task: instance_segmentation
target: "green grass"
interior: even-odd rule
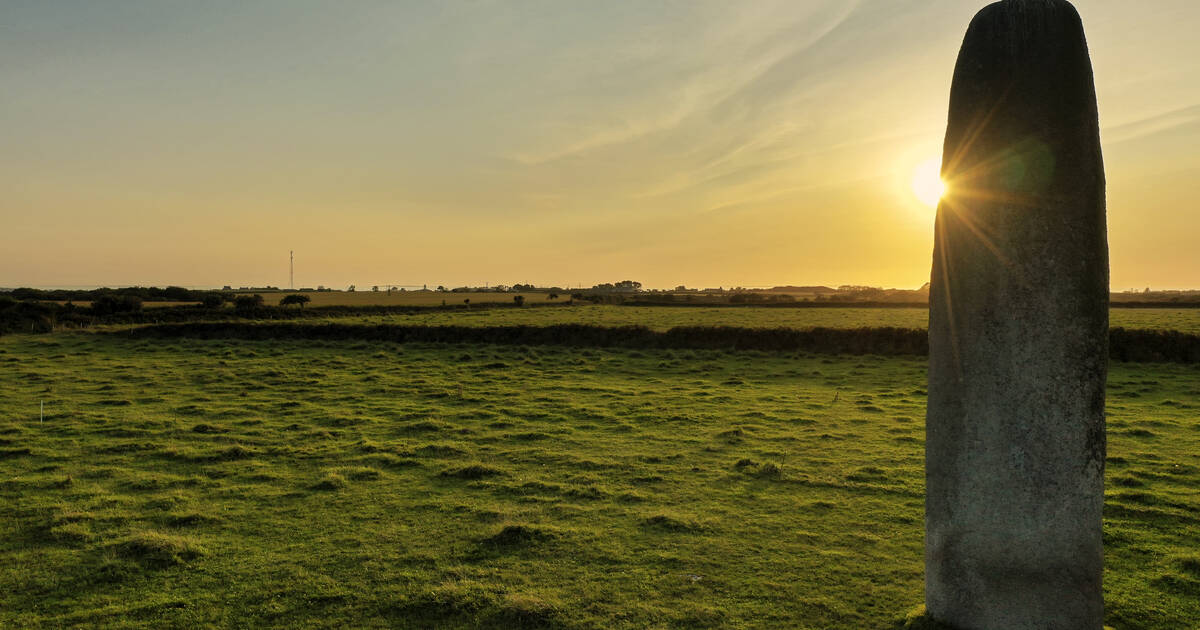
[[[0,603],[0,627],[117,627],[870,628],[890,628],[922,599],[924,361],[913,358],[786,356],[752,352],[650,351],[329,342],[134,341],[116,336],[62,334],[0,338]],[[1200,620],[1200,370],[1183,365],[1117,364],[1111,372],[1105,586],[1109,624],[1116,628],[1184,628]]]
[[[392,316],[341,317],[339,321],[436,325],[462,325],[491,326],[524,324],[543,325],[570,323],[592,324],[608,326],[643,325],[660,331],[679,326],[711,326],[720,325],[756,328],[851,328],[872,327],[927,328],[928,308],[789,308],[735,307],[643,307],[600,305],[577,305],[569,308],[482,309],[441,312],[434,311]],[[1163,329],[1200,334],[1200,309],[1145,309],[1117,308],[1110,311],[1111,326],[1138,329]]]

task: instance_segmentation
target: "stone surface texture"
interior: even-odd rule
[[[970,24],[954,71],[942,172],[950,188],[937,212],[930,301],[930,352],[926,455],[926,606],[932,618],[966,630],[1097,629],[1102,628],[1102,518],[1105,447],[1104,402],[1107,365],[1108,267],[1104,178],[1093,75],[1081,20],[1073,5],[1063,0],[1006,0],[986,6]]]

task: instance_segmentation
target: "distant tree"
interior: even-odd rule
[[[235,297],[234,302],[234,306],[239,310],[248,310],[258,308],[264,306],[264,298],[259,294],[247,295],[243,294]]]
[[[464,304],[468,305],[468,307],[470,303],[470,299],[468,298],[467,298],[463,300]]]
[[[162,296],[168,300],[175,301],[187,301],[194,299],[192,291],[182,287],[174,286],[169,286],[162,290]]]
[[[512,297],[514,302],[517,307],[522,307],[525,301],[525,297],[522,295],[516,295]]]
[[[308,295],[294,294],[288,294],[280,300],[280,306],[288,306],[295,305],[301,308],[312,300]]]
[[[436,289],[436,291],[440,292],[444,292],[447,291],[446,287],[439,285]]]
[[[548,294],[548,296],[547,296],[549,300],[555,300],[559,298],[559,294],[553,292]]]
[[[205,293],[200,304],[205,308],[213,309],[222,307],[225,301],[224,297],[216,293]]]
[[[378,292],[379,290],[379,286],[375,285],[377,286],[372,286],[372,292]]]
[[[355,292],[356,290],[356,285],[349,285],[347,289],[347,292]]]
[[[142,308],[142,299],[133,295],[117,295],[107,294],[99,297],[92,302],[91,308],[93,312],[98,315],[108,315],[113,314],[139,312]]]
[[[641,289],[642,283],[630,280],[625,280],[615,284],[616,291],[628,291],[635,292]]]

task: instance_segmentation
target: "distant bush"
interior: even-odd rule
[[[285,338],[321,339],[352,339],[368,341],[503,344],[508,345],[550,345],[588,347],[665,348],[696,348],[730,350],[792,351],[800,350],[833,354],[924,355],[929,351],[925,330],[890,328],[833,329],[755,329],[731,327],[677,327],[665,332],[655,331],[643,326],[622,326],[614,327],[579,324],[565,324],[545,326],[422,326],[288,323],[284,324],[242,322],[194,322],[137,329],[130,334],[152,336],[264,339]]]
[[[1200,336],[1171,330],[1126,329],[1118,327],[1110,329],[1110,357],[1115,360],[1126,362],[1159,362],[1200,363]]]
[[[54,305],[43,304],[31,301],[17,301],[10,298],[0,296],[0,334],[15,333],[44,333],[52,331],[56,318],[57,309]]]
[[[285,306],[296,305],[302,308],[307,303],[311,302],[311,298],[309,296],[301,294],[290,294],[282,298],[279,302],[280,306]]]
[[[142,310],[143,303],[141,298],[133,295],[103,295],[92,302],[91,309],[93,314],[102,316],[123,313],[134,313]]]
[[[104,296],[108,295],[137,297],[144,301],[165,301],[198,302],[202,300],[204,291],[197,291],[175,286],[165,288],[149,287],[104,288],[85,290],[45,289],[22,288],[15,289],[9,294],[14,298],[21,300],[62,301],[74,300],[94,302]]]
[[[512,298],[516,306],[519,307],[523,306],[526,298],[522,295],[516,295]]]
[[[258,294],[254,294],[252,295],[238,295],[234,300],[234,307],[240,310],[249,310],[259,308],[264,305],[264,299],[262,295]]]
[[[573,299],[585,300],[594,304],[622,304],[626,303],[626,298],[624,294],[614,293],[599,293],[592,292],[584,293],[572,294]]]
[[[201,305],[205,308],[213,309],[222,307],[226,301],[222,295],[215,293],[209,293],[204,295],[201,301]]]
[[[182,287],[170,286],[162,290],[162,295],[166,300],[175,301],[190,301],[194,299],[194,292]]]

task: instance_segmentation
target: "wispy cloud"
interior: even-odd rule
[[[1101,132],[1105,143],[1116,144],[1141,138],[1169,131],[1185,126],[1200,123],[1200,105],[1194,105],[1150,116],[1134,121],[1106,128]]]
[[[562,127],[569,137],[556,146],[515,152],[510,157],[519,164],[533,166],[577,158],[599,150],[636,143],[655,136],[685,133],[707,124],[744,122],[752,113],[784,97],[792,85],[781,85],[777,77],[781,68],[803,56],[804,52],[838,28],[857,7],[858,2],[828,2],[809,10],[800,20],[765,37],[768,21],[789,15],[786,10],[762,11],[756,19],[746,19],[724,31],[709,34],[706,42],[692,46],[707,55],[705,63],[697,64],[692,60],[662,84],[638,83],[638,69],[629,69],[631,83],[627,88],[653,95],[642,100],[642,106],[581,135],[578,125]],[[753,139],[743,142],[743,148],[760,141]],[[663,42],[664,46],[679,46],[681,42]]]

